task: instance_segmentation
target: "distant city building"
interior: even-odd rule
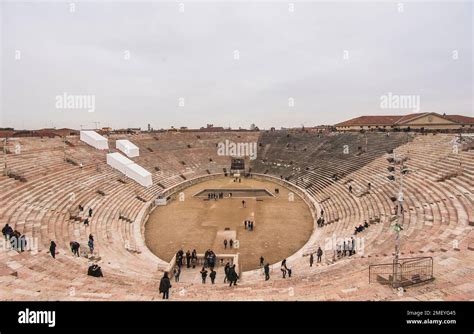
[[[452,115],[440,114],[432,112],[428,112],[424,113],[415,113],[406,115],[384,116],[361,116],[336,124],[335,126],[338,131],[380,130],[404,130],[408,129],[415,130],[453,130],[474,129],[474,117],[470,117],[459,115]]]

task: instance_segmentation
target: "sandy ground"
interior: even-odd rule
[[[174,200],[163,207],[157,207],[151,214],[145,228],[145,237],[146,243],[150,250],[165,261],[169,261],[181,247],[184,251],[196,249],[198,253],[204,253],[208,248],[217,253],[240,253],[240,262],[243,271],[258,268],[260,255],[265,258],[265,262],[274,263],[293,254],[304,245],[312,233],[313,223],[310,210],[303,200],[295,195],[293,201],[289,201],[289,190],[273,183],[242,178],[242,183],[235,183],[232,178],[222,178],[197,184],[184,190],[184,201]],[[209,201],[193,196],[205,188],[264,188],[274,194],[274,188],[280,188],[280,193],[274,197],[265,196],[245,198],[246,208],[242,207],[242,198],[227,198]],[[223,238],[225,227],[235,232],[239,245],[239,249],[224,250]],[[255,223],[255,229],[251,232],[245,229],[243,221],[251,217],[253,212]]]

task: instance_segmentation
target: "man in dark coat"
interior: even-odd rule
[[[208,272],[205,268],[204,266],[201,271],[200,271],[202,279],[202,284],[205,284],[206,283],[206,279],[208,274]]]
[[[80,245],[78,242],[74,241],[71,241],[73,242],[70,242],[70,246],[72,253],[78,257],[81,255],[79,253]]]
[[[2,231],[3,236],[4,234],[5,239],[9,239],[12,234],[13,234],[13,229],[8,225],[10,224],[6,224],[3,228]]]
[[[323,252],[321,248],[322,247],[318,247],[317,254],[317,262],[320,263],[321,261],[321,257],[322,259]]]
[[[187,268],[190,268],[191,256],[191,254],[189,250],[186,253],[186,264]]]
[[[211,272],[209,276],[210,276],[211,282],[213,284],[215,284],[216,272],[213,268],[211,268]]]
[[[227,262],[224,268],[225,277],[224,278],[224,283],[226,283],[229,279],[230,264],[231,263]]]
[[[269,263],[267,263],[266,265],[265,263],[264,269],[265,277],[265,281],[269,280],[270,277],[269,272]]]
[[[230,267],[229,274],[229,279],[230,283],[229,287],[230,286],[234,285],[235,286],[237,285],[237,281],[239,277],[238,276],[235,269],[235,264]]]
[[[310,267],[312,267],[314,259],[313,254],[312,252],[310,255],[309,263],[310,261]]]
[[[162,293],[163,293],[163,299],[168,299],[169,297],[169,291],[172,286],[167,272],[165,272],[163,277],[162,277],[160,281],[159,292]]]
[[[92,264],[88,269],[88,274],[89,276],[98,277],[103,277],[103,274],[101,270],[101,267],[96,264]]]

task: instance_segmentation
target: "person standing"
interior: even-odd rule
[[[259,266],[262,267],[264,266],[264,259],[262,255],[260,258],[260,262]]]
[[[234,248],[233,247],[234,242],[233,239],[230,239],[229,244],[230,249]]]
[[[312,267],[314,261],[313,252],[312,254],[311,252],[309,261],[310,263],[310,267]]]
[[[186,253],[186,262],[187,268],[190,268],[191,256],[191,254],[189,250]]]
[[[162,277],[160,281],[159,292],[162,293],[163,293],[163,299],[168,299],[169,297],[169,291],[171,287],[172,287],[168,276],[168,272],[165,272],[163,277]]]
[[[266,281],[270,279],[269,270],[269,263],[266,263],[264,267],[265,278],[265,282]]]
[[[93,210],[91,207],[89,210],[89,217],[92,217]]]
[[[50,248],[50,253],[53,258],[55,258],[56,252],[56,244],[52,239],[51,241],[50,246],[49,250]]]
[[[224,243],[223,241],[224,245],[225,250],[227,247],[227,243],[228,245],[227,239],[224,239]]]
[[[181,271],[181,269],[178,265],[178,268],[174,268],[174,274],[175,282],[179,282],[180,275]]]
[[[208,273],[206,269],[204,268],[206,267],[202,267],[202,270],[200,271],[202,279],[202,284],[205,284],[206,282],[207,275]]]
[[[229,280],[230,264],[231,263],[227,262],[224,268],[225,277],[224,278],[224,283],[225,283]]]
[[[90,235],[89,238],[88,242],[88,246],[90,251],[90,254],[93,254],[94,248],[94,240],[92,235]]]
[[[211,272],[209,276],[210,276],[211,282],[213,284],[215,284],[216,272],[213,267],[212,269],[211,267]]]
[[[282,277],[285,278],[286,278],[287,271],[286,260],[287,259],[284,259],[281,264]]]
[[[321,248],[322,247],[318,247],[317,254],[317,262],[320,263],[321,261],[321,257],[322,259],[323,252]]]

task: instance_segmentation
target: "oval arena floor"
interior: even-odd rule
[[[272,240],[258,240],[254,247],[283,245],[280,250],[267,253],[272,258],[271,279],[265,282],[261,270],[254,270],[254,253],[244,254],[249,259],[238,286],[230,288],[218,279],[218,284],[211,286],[184,279],[172,287],[170,298],[176,300],[474,300],[474,152],[471,139],[456,153],[452,151],[454,134],[420,135],[400,133],[384,134],[328,134],[242,131],[236,132],[163,133],[109,136],[110,148],[119,139],[128,139],[140,147],[140,157],[132,159],[153,173],[153,186],[145,189],[107,165],[104,152],[98,151],[80,141],[76,136],[68,137],[66,146],[61,138],[11,138],[5,148],[10,176],[0,176],[0,222],[2,226],[7,223],[34,242],[35,249],[17,252],[4,243],[0,251],[0,299],[5,300],[160,300],[158,285],[171,253],[176,251],[176,246],[195,247],[191,231],[202,233],[201,229],[233,227],[243,244],[259,234],[261,229],[271,226],[271,217],[292,214],[289,210],[277,211],[276,206],[267,213],[270,221],[260,222],[261,207],[255,202],[256,230],[252,236],[239,230],[238,223],[247,212],[225,199],[213,203],[192,197],[193,188],[184,190],[190,206],[194,200],[209,206],[209,210],[195,212],[206,216],[192,230],[179,225],[182,237],[172,234],[170,223],[184,224],[185,211],[177,211],[161,221],[159,208],[152,212],[151,219],[157,218],[156,232],[172,243],[167,246],[158,242],[156,253],[164,258],[158,259],[145,244],[153,239],[140,229],[144,207],[161,193],[182,182],[229,169],[230,159],[216,154],[216,143],[228,140],[236,142],[258,142],[257,160],[246,162],[253,172],[286,179],[306,192],[324,212],[325,226],[313,228],[303,220],[300,231],[281,222]],[[430,256],[434,261],[434,281],[409,287],[403,293],[380,284],[369,283],[369,265],[392,262],[395,243],[393,228],[394,205],[391,199],[398,191],[398,184],[387,179],[387,160],[390,150],[406,158],[411,171],[405,178],[400,257]],[[358,236],[364,240],[364,250],[353,256],[335,259],[331,251],[325,251],[322,262],[309,267],[307,254],[332,237],[350,237],[356,225],[366,221],[377,221]],[[85,250],[89,233],[95,235],[96,247],[93,256],[73,257],[68,243],[76,239]],[[278,257],[287,257],[293,273],[291,280],[280,277]],[[104,278],[87,277],[87,266],[93,260],[103,268]],[[215,232],[198,237],[203,247],[219,247]],[[88,226],[83,224],[85,216],[77,210],[79,204],[95,211]],[[58,254],[54,261],[48,253],[50,240],[56,240]],[[164,211],[179,205],[179,201],[172,201]],[[226,222],[225,206],[233,207]],[[347,191],[349,184],[354,188],[352,194]],[[14,150],[19,142],[22,152]],[[302,208],[301,217],[308,216]],[[282,240],[294,242],[282,245]],[[203,186],[198,184],[195,194]]]
[[[153,253],[166,261],[170,261],[178,249],[186,251],[195,249],[199,253],[204,253],[208,248],[217,253],[239,253],[239,261],[244,271],[258,268],[260,255],[270,263],[275,263],[295,253],[308,241],[313,229],[313,220],[310,210],[304,201],[296,195],[292,196],[293,201],[289,201],[289,190],[274,183],[241,178],[241,183],[235,182],[233,178],[223,177],[217,180],[208,181],[189,187],[183,191],[184,197],[182,201],[176,200],[165,206],[155,208],[150,217],[145,227],[145,238],[147,245]],[[218,192],[225,189],[234,193],[232,198],[226,197],[216,200],[193,196],[204,189],[214,189]],[[242,195],[236,194],[236,189],[266,189],[272,193],[278,188],[278,194],[256,197],[249,192]],[[240,244],[238,248],[224,248],[224,239],[232,239]],[[245,230],[244,220],[254,220],[254,231]],[[245,208],[241,203],[245,200]],[[229,231],[225,232],[226,227]]]

